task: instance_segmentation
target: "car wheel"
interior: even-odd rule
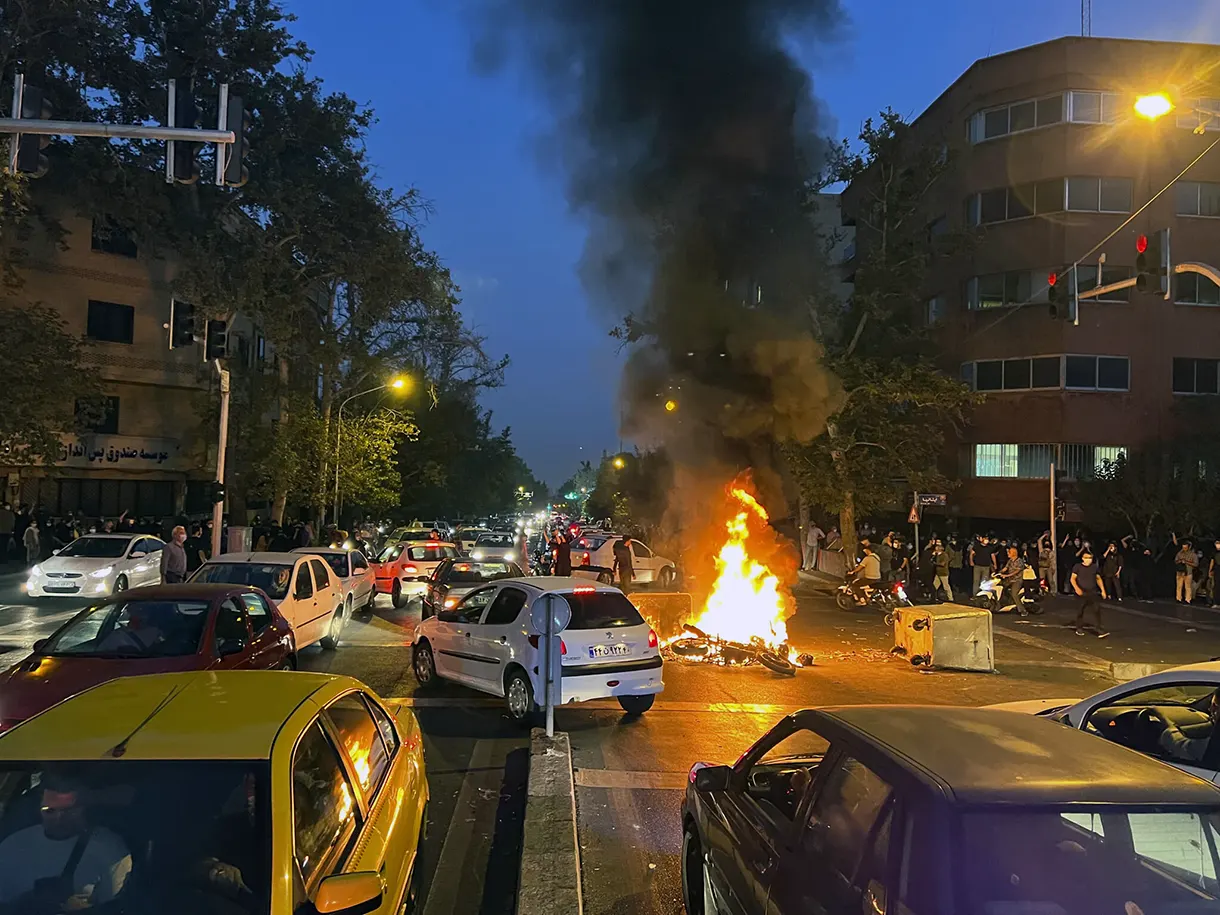
[[[597,574],[597,581],[604,584],[613,584],[613,576],[611,572],[604,571]]]
[[[676,579],[676,570],[671,566],[667,566],[661,570],[658,580],[660,587],[667,590],[674,586]]]
[[[426,841],[428,816],[428,806],[426,802],[421,817],[419,835],[417,841],[416,852],[408,887],[407,896],[402,907],[402,915],[414,915],[422,910],[422,906],[425,901],[423,869],[421,860],[421,851]]]
[[[363,607],[364,612],[370,615],[374,614],[377,592],[375,587],[371,588],[366,602]]]
[[[340,637],[345,619],[343,611],[343,606],[337,607],[332,617],[328,633],[321,641],[321,647],[325,650],[333,650],[337,648],[339,644]]]
[[[296,670],[297,666],[295,656],[289,653],[285,658],[279,667],[280,670],[291,671]]]
[[[693,824],[684,831],[682,846],[681,869],[681,880],[684,904],[687,915],[715,915],[705,907],[705,886],[703,852]]]
[[[117,593],[127,590],[128,586],[128,580],[125,575],[121,575],[116,579],[113,591]]]
[[[511,671],[507,677],[505,687],[505,699],[509,715],[516,723],[525,724],[531,721],[536,711],[536,705],[534,699],[532,686],[527,676],[523,670],[518,668]]]
[[[646,712],[653,706],[655,699],[655,694],[647,695],[625,696],[618,696],[618,703],[628,715],[640,715]]]
[[[426,688],[434,685],[439,677],[436,672],[434,656],[430,644],[426,641],[414,646],[412,665],[414,674],[421,688]]]
[[[391,594],[392,604],[395,609],[401,608],[403,604],[403,598],[401,582],[396,579],[393,584]]]

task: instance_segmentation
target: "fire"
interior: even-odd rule
[[[702,610],[691,623],[711,636],[727,641],[746,643],[758,638],[771,647],[787,646],[788,636],[785,620],[791,615],[792,597],[778,577],[766,564],[751,556],[749,546],[751,522],[767,524],[768,513],[752,494],[739,486],[732,486],[728,492],[740,508],[725,524],[727,536],[715,559],[716,575],[715,582]]]

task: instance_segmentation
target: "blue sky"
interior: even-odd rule
[[[417,186],[434,207],[423,230],[426,242],[442,256],[463,289],[465,317],[486,337],[489,353],[513,358],[504,387],[483,397],[498,425],[510,425],[519,451],[540,478],[557,485],[584,459],[618,447],[616,395],[620,362],[605,319],[590,310],[575,271],[585,235],[582,223],[568,212],[561,176],[548,169],[538,154],[539,139],[551,125],[546,105],[511,71],[488,79],[471,67],[470,36],[458,0],[370,0],[348,5],[329,0],[289,0],[285,5],[299,16],[293,31],[316,49],[311,71],[330,87],[374,106],[379,118],[367,141],[381,181],[397,187]],[[844,0],[851,21],[839,42],[800,53],[839,136],[854,135],[863,119],[887,106],[914,117],[977,58],[1079,32],[1080,12],[1077,0],[1029,0],[1022,4],[972,0]],[[1093,35],[1220,43],[1220,4],[1210,0],[1094,0]]]

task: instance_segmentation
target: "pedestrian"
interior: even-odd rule
[[[934,575],[932,589],[934,594],[937,587],[943,589],[946,601],[953,602],[952,586],[950,580],[949,555],[941,541],[937,539],[934,544],[932,556]]]
[[[1006,552],[1006,562],[999,572],[1001,584],[1019,615],[1023,616],[1027,615],[1023,600],[1023,576],[1026,565],[1020,554],[1017,546],[1009,545]]]
[[[31,515],[24,530],[22,541],[25,549],[27,565],[33,566],[40,559],[41,548],[41,539],[37,520]]]
[[[571,540],[561,532],[557,532],[555,540],[553,570],[553,575],[564,577],[570,576],[572,571],[571,556]]]
[[[1053,554],[1052,550],[1049,529],[1039,537],[1037,544],[1037,568],[1040,581],[1044,583],[1048,593],[1054,593],[1055,589]]]
[[[187,566],[187,573],[192,573],[200,567],[206,561],[207,547],[203,540],[201,526],[197,522],[191,526],[189,535],[183,546],[186,554]]]
[[[1109,541],[1102,562],[1102,573],[1107,592],[1113,600],[1121,602],[1123,593],[1121,589],[1120,579],[1123,562],[1123,556],[1115,541]]]
[[[613,545],[613,565],[612,574],[617,572],[621,589],[625,595],[630,592],[634,579],[633,561],[630,536],[625,536]]]
[[[989,538],[984,534],[978,536],[970,545],[968,552],[968,562],[972,569],[973,578],[972,587],[972,594],[978,594],[981,589],[982,582],[991,577],[993,564],[993,549],[989,543]]]
[[[1070,585],[1080,599],[1075,625],[1076,634],[1083,635],[1086,628],[1092,628],[1099,639],[1109,636],[1109,632],[1102,628],[1100,598],[1106,599],[1106,591],[1099,569],[1093,562],[1093,555],[1089,550],[1081,554],[1080,562],[1075,565],[1070,576]],[[1095,626],[1089,627],[1085,620],[1086,611],[1091,609],[1095,618]]]
[[[1193,548],[1192,543],[1188,540],[1183,540],[1180,545],[1175,533],[1171,533],[1174,544],[1180,547],[1174,558],[1175,570],[1175,600],[1188,604],[1193,601],[1194,574],[1198,564],[1198,557]]]
[[[22,549],[24,532],[28,526],[32,516],[26,504],[21,504],[15,514],[11,551],[19,556]]]
[[[820,546],[825,534],[816,521],[811,521],[806,535],[805,546],[804,568],[811,571],[817,570]]]
[[[16,522],[16,516],[8,502],[3,502],[0,506],[0,562],[6,561],[9,555],[10,543],[13,535]]]
[[[950,537],[946,546],[946,551],[948,558],[950,583],[960,590],[964,590],[963,581],[964,570],[963,565],[963,552],[956,535]]]
[[[307,547],[313,545],[314,535],[312,525],[309,521],[305,521],[301,526],[297,534],[297,547]]]
[[[892,576],[892,570],[895,557],[895,532],[889,530],[874,551],[880,563],[881,580],[885,582],[890,580]]]
[[[183,525],[177,525],[172,529],[170,539],[161,550],[160,565],[161,582],[165,584],[181,583],[185,580],[188,564],[187,556],[184,545],[187,539],[187,533]]]
[[[1214,544],[1214,550],[1209,561],[1207,578],[1208,584],[1208,590],[1210,606],[1214,608],[1220,605],[1220,596],[1217,595],[1217,559],[1220,559],[1220,538],[1217,538]]]

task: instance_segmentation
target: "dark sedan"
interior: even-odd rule
[[[438,566],[429,579],[427,591],[424,596],[422,613],[424,617],[433,616],[445,609],[452,609],[465,594],[485,584],[502,579],[522,577],[525,573],[517,563],[499,560],[477,561],[461,559],[447,559]]]
[[[143,674],[204,670],[294,668],[295,648],[290,625],[261,590],[244,585],[187,583],[133,589],[84,609],[47,638],[35,643],[33,653],[0,675],[0,730],[5,730],[72,695],[114,678]]]
[[[1036,717],[986,709],[869,706],[801,711],[783,719],[731,766],[694,765],[683,804],[682,884],[687,915],[870,915],[1027,915],[1220,913],[1220,790],[1206,782],[1130,750]]]

